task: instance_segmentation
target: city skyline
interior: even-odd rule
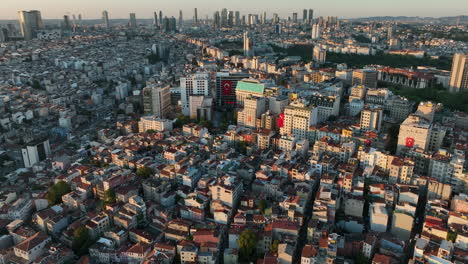
[[[198,8],[198,16],[204,19],[207,15],[211,18],[214,11],[224,8],[231,10],[237,10],[243,13],[259,13],[265,11],[270,19],[273,13],[277,13],[282,17],[292,16],[292,13],[311,8],[315,10],[315,16],[338,16],[344,18],[353,18],[375,16],[410,16],[433,17],[458,16],[468,13],[468,7],[463,0],[448,0],[443,2],[432,0],[426,1],[418,0],[409,2],[401,0],[376,4],[375,1],[363,0],[349,1],[337,0],[330,2],[317,2],[311,3],[304,0],[297,0],[285,2],[277,2],[273,3],[262,0],[258,1],[254,4],[245,0],[240,0],[235,3],[222,3],[212,0],[202,0],[188,4],[186,0],[175,0],[163,5],[147,0],[125,1],[116,1],[104,0],[97,2],[89,0],[82,0],[78,5],[56,0],[43,0],[39,1],[27,0],[4,0],[0,14],[0,20],[18,19],[18,11],[36,9],[42,11],[43,19],[58,19],[67,14],[82,14],[84,19],[99,19],[103,10],[108,10],[111,19],[128,18],[129,13],[136,13],[136,18],[151,18],[154,10],[163,10],[165,15],[177,17],[181,9],[185,15],[185,19],[193,19],[194,8]],[[376,8],[369,7],[372,3]],[[405,8],[401,9],[403,4]]]

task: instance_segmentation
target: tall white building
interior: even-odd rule
[[[361,111],[360,124],[361,130],[379,132],[381,128],[382,124],[383,116],[383,109],[380,107],[372,107],[368,105],[364,107],[365,108]]]
[[[143,101],[144,111],[145,115],[154,115],[157,117],[162,118],[166,117],[170,110],[171,97],[170,90],[170,85],[162,85],[152,82],[148,82],[146,87],[143,90]]]
[[[253,40],[251,39],[251,35],[248,31],[244,33],[243,38],[243,44],[244,56],[253,56]]]
[[[321,29],[319,24],[318,23],[313,25],[312,26],[312,32],[311,36],[313,40],[319,39],[321,35]]]
[[[317,63],[325,63],[326,59],[326,50],[323,49],[318,46],[315,46],[313,50],[313,60]]]
[[[109,17],[108,11],[103,11],[102,14],[102,20],[103,24],[107,30],[108,29],[110,28]]]
[[[211,79],[209,73],[198,73],[185,77],[180,78],[181,93],[181,97],[182,111],[184,115],[189,116],[190,114],[190,102],[189,98],[193,95],[198,95],[207,96],[211,95],[210,86]]]
[[[129,27],[131,28],[135,28],[137,27],[136,14],[134,13],[130,13]]]
[[[23,148],[22,149],[22,157],[24,162],[24,166],[27,168],[31,167],[37,163],[44,160],[49,156],[51,155],[51,151],[49,141],[48,139],[44,140],[37,140],[29,143]]]
[[[280,133],[283,135],[293,135],[300,139],[304,139],[307,138],[307,134],[310,126],[317,124],[318,115],[318,111],[317,107],[308,107],[299,102],[295,102],[285,108],[284,113],[284,121],[281,128],[280,125]]]
[[[255,128],[257,127],[257,121],[266,110],[266,98],[262,97],[251,97],[245,99],[244,104],[244,108],[238,112],[237,120],[239,125]]]
[[[449,86],[450,92],[454,92],[467,91],[468,89],[468,54],[455,54],[453,58],[451,73]]]

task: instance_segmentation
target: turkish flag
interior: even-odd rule
[[[278,117],[277,124],[279,128],[280,126],[280,128],[284,127],[284,122],[285,118],[284,113],[282,113],[279,115],[279,119]]]
[[[406,147],[410,147],[410,148],[414,146],[414,142],[415,142],[414,138],[408,137],[406,139]]]
[[[221,83],[222,89],[222,94],[223,96],[227,96],[232,95],[232,81],[227,80],[223,80]]]

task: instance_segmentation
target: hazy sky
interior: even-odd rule
[[[130,12],[135,12],[138,18],[150,18],[154,10],[162,10],[165,16],[178,16],[179,9],[183,9],[184,19],[193,18],[193,8],[197,7],[199,16],[204,18],[207,14],[211,17],[214,11],[223,8],[230,10],[238,10],[242,13],[259,13],[266,10],[268,18],[275,12],[283,17],[290,16],[292,12],[296,12],[302,17],[302,8],[313,8],[316,15],[321,16],[333,15],[346,18],[369,16],[394,16],[398,15],[409,16],[431,16],[435,17],[446,16],[468,15],[468,0],[314,0],[232,0],[228,1],[220,0],[0,0],[0,19],[18,19],[17,11],[36,9],[41,11],[43,18],[61,18],[65,14],[82,14],[84,19],[100,18],[102,10],[108,10],[111,18],[128,18]]]

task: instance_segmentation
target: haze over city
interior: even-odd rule
[[[228,1],[208,0],[191,1],[187,0],[158,1],[148,0],[83,0],[78,2],[58,0],[2,0],[2,7],[0,11],[0,19],[15,19],[18,10],[27,10],[34,9],[43,10],[43,18],[48,19],[56,19],[68,13],[82,13],[84,18],[91,19],[99,18],[102,10],[108,10],[113,18],[126,18],[129,12],[135,12],[139,18],[151,18],[152,9],[162,9],[169,15],[177,15],[180,9],[191,18],[193,8],[198,7],[200,18],[212,14],[215,10],[223,8],[233,9],[245,12],[261,12],[265,10],[269,13],[277,13],[284,16],[304,6],[313,4],[319,15],[327,16],[333,15],[345,18],[351,18],[371,16],[430,16],[434,17],[468,15],[468,8],[465,0],[448,0],[444,1],[432,0],[395,0],[391,1],[359,0],[352,1],[346,0],[311,1],[307,0],[276,1],[264,0],[251,1],[247,0]]]
[[[468,264],[468,15],[468,1],[362,0],[297,1],[210,1],[28,0],[2,0],[0,12],[0,263],[17,264],[441,264]]]

